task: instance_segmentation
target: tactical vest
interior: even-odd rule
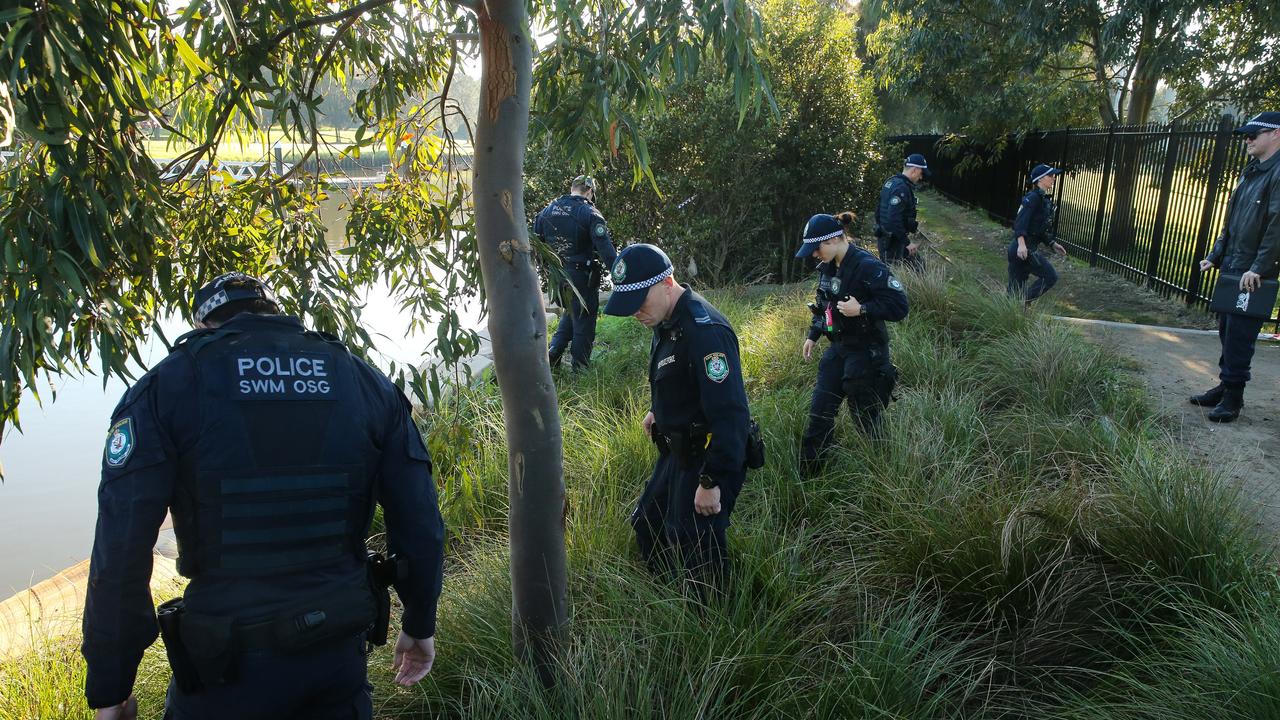
[[[173,503],[175,532],[179,546],[178,570],[183,576],[253,577],[304,571],[365,558],[363,539],[374,508],[370,478],[377,453],[371,451],[365,407],[351,356],[342,344],[301,328],[251,326],[200,333],[177,349],[190,355],[195,371],[200,435],[195,448],[183,461]]]
[[[562,259],[569,257],[590,256],[592,249],[592,244],[589,229],[578,221],[578,211],[587,201],[575,196],[566,196],[558,199],[546,210],[544,221],[549,229],[544,233],[546,241]]]
[[[818,284],[818,295],[821,301],[829,306],[833,324],[833,331],[828,335],[832,342],[856,348],[877,347],[887,347],[889,340],[887,326],[883,320],[870,320],[864,316],[848,317],[839,312],[836,306],[841,300],[853,297],[864,303],[869,298],[857,296],[854,291],[854,279],[856,275],[853,271],[860,259],[856,254],[857,250],[851,248],[845,260],[845,264],[835,269],[835,274],[820,273]]]

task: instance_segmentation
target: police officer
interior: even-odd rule
[[[911,266],[919,268],[922,264],[917,243],[909,241],[908,235],[918,231],[917,202],[914,190],[915,184],[929,173],[926,159],[920,154],[912,154],[905,159],[903,171],[891,177],[883,184],[875,217],[876,223],[875,232],[880,258],[885,263],[907,262]]]
[[[1207,257],[1200,261],[1201,272],[1217,266],[1229,274],[1241,274],[1240,291],[1251,292],[1259,288],[1263,279],[1275,279],[1280,272],[1280,139],[1280,112],[1262,112],[1233,132],[1243,137],[1249,160],[1229,201],[1223,229]],[[1219,334],[1221,346],[1219,385],[1190,399],[1193,404],[1214,407],[1208,416],[1212,422],[1230,422],[1237,418],[1243,405],[1243,388],[1251,378],[1250,367],[1258,335],[1264,322],[1260,319],[1222,313],[1219,317]]]
[[[658,447],[661,456],[631,518],[640,551],[651,568],[660,572],[674,565],[688,571],[695,580],[715,585],[728,571],[726,529],[745,478],[745,452],[750,419],[735,332],[723,315],[687,285],[677,284],[669,258],[658,247],[640,243],[624,249],[612,268],[614,290],[603,312],[617,316],[633,316],[653,332],[649,370],[651,405],[642,426]]]
[[[1023,198],[1013,225],[1013,240],[1007,249],[1008,271],[1008,293],[1021,295],[1027,305],[1057,284],[1058,276],[1052,265],[1040,254],[1039,245],[1043,244],[1051,247],[1057,253],[1065,256],[1066,252],[1062,245],[1053,240],[1049,234],[1055,206],[1047,193],[1053,189],[1057,178],[1063,171],[1045,164],[1038,164],[1032,170],[1030,175],[1032,188]],[[1031,287],[1023,290],[1029,275],[1037,275],[1037,280]]]
[[[171,511],[179,549],[178,572],[191,579],[180,605],[168,602],[160,616],[174,673],[167,696],[166,718],[370,718],[373,710],[366,675],[365,639],[390,600],[371,583],[364,542],[378,503],[383,509],[389,548],[404,569],[394,581],[405,610],[394,656],[398,682],[408,686],[421,680],[432,667],[437,600],[441,589],[443,534],[429,458],[405,397],[384,376],[353,355],[334,337],[307,330],[297,318],[281,315],[275,297],[262,281],[235,271],[219,277],[196,293],[193,315],[199,329],[180,337],[171,353],[127,391],[113,413],[102,464],[98,518],[83,622],[87,701],[100,718],[132,717],[137,707],[131,693],[139,661],[157,635],[157,615],[149,589],[153,546],[166,513]]]
[[[560,289],[560,304],[566,310],[549,345],[550,365],[557,366],[566,348],[570,346],[573,369],[583,369],[589,365],[594,340],[599,298],[598,293],[603,268],[611,267],[617,256],[603,216],[594,206],[596,182],[592,177],[583,175],[573,179],[569,195],[563,195],[553,201],[535,217],[534,232],[551,246],[560,259],[568,284]]]
[[[846,399],[851,415],[861,430],[874,439],[880,438],[881,412],[890,403],[898,372],[891,361],[886,323],[900,321],[908,315],[908,299],[901,283],[883,262],[849,242],[848,230],[853,221],[853,213],[842,213],[839,218],[826,214],[813,215],[806,225],[796,258],[812,256],[819,261],[816,300],[810,307],[814,317],[802,349],[802,357],[809,361],[819,338],[825,335],[831,343],[819,362],[817,382],[812,395],[808,426],[802,439],[801,470],[808,475],[820,470],[821,458],[832,442],[835,417],[841,402]]]

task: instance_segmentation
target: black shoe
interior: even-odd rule
[[[1208,415],[1208,419],[1213,422],[1226,423],[1234,421],[1239,415],[1243,402],[1243,385],[1239,386],[1225,386],[1223,391],[1221,400]]]
[[[1220,383],[1215,387],[1200,394],[1191,396],[1189,400],[1191,404],[1206,407],[1215,407],[1221,402],[1224,394],[1225,387]]]

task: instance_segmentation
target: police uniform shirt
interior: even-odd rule
[[[899,238],[905,238],[907,234],[918,231],[917,210],[917,201],[914,191],[914,184],[903,173],[898,173],[885,182],[882,187],[876,213],[876,223],[882,234]]]
[[[617,254],[604,218],[595,206],[584,197],[570,194],[561,196],[552,202],[535,217],[534,232],[553,248],[562,260],[585,263],[590,262],[593,250],[608,269],[616,260]]]
[[[824,309],[829,302],[838,337],[832,341],[857,342],[860,338],[857,329],[860,323],[864,328],[869,324],[875,335],[875,340],[887,343],[889,337],[883,323],[900,321],[908,315],[909,307],[905,289],[885,264],[870,253],[858,247],[850,246],[842,264],[822,263],[818,266],[819,278],[816,299],[818,306]],[[850,296],[861,304],[861,315],[852,318],[844,316],[834,305]],[[807,338],[816,342],[825,332],[825,313],[815,316]]]
[[[233,573],[197,572],[187,588],[188,607],[202,601],[202,612],[254,618],[318,593],[367,583],[362,545],[375,500],[383,507],[389,548],[408,563],[408,578],[395,586],[404,606],[403,629],[417,639],[434,636],[436,608],[441,586],[443,533],[428,453],[412,420],[408,401],[387,379],[330,338],[306,330],[295,317],[240,314],[219,329],[190,332],[175,350],[127,391],[113,413],[104,454],[98,497],[99,509],[83,624],[83,653],[87,662],[86,697],[91,708],[110,707],[127,699],[143,652],[158,637],[157,621],[149,587],[153,547],[167,510],[175,508],[175,532],[181,529],[175,494],[206,491],[189,487],[200,463],[201,440],[213,423],[233,423],[204,415],[206,407],[253,400],[287,409],[289,400],[310,399],[310,408],[330,397],[347,399],[332,414],[366,418],[344,441],[352,444],[343,451],[366,461],[363,516],[346,521],[339,515],[338,533],[357,534],[337,561],[303,572],[245,577]],[[246,434],[248,446],[225,448],[224,457],[242,456],[252,472],[254,444],[315,424],[296,416],[294,424]],[[275,342],[306,351],[238,353],[221,339],[254,338],[258,347]],[[256,519],[239,532],[279,532],[272,518]],[[183,532],[179,532],[180,563],[201,557],[200,548],[183,546]],[[221,369],[212,375],[200,368],[205,361]],[[192,346],[198,342],[208,345],[198,356]],[[324,478],[327,467],[319,466],[313,476]],[[261,552],[278,550],[270,543]]]
[[[709,427],[710,441],[705,454],[704,474],[722,483],[743,476],[749,412],[741,368],[738,339],[723,315],[685,284],[685,291],[674,306],[671,318],[655,327],[651,348],[649,375],[651,390],[651,405],[657,431],[669,434],[685,433],[694,423],[704,423]]]
[[[1013,227],[1015,243],[1018,236],[1024,237],[1028,245],[1028,250],[1034,250],[1036,242],[1051,245],[1052,241],[1048,235],[1049,227],[1053,211],[1053,201],[1037,186],[1027,193],[1022,200]]]

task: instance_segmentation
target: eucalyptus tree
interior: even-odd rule
[[[367,349],[373,342],[360,323],[360,290],[378,279],[385,281],[418,328],[438,320],[435,352],[451,360],[474,350],[477,336],[461,325],[452,300],[471,291],[484,294],[508,429],[514,634],[517,656],[534,661],[546,680],[567,621],[563,480],[558,405],[546,355],[544,318],[524,216],[522,174],[532,86],[538,86],[536,116],[582,164],[621,152],[644,178],[648,155],[638,119],[663,110],[665,78],[692,78],[704,62],[722,65],[744,114],[768,95],[753,44],[760,30],[754,10],[735,0],[659,0],[636,4],[615,0],[23,0],[0,11],[0,114],[10,146],[0,187],[0,230],[5,238],[0,298],[0,420],[16,422],[19,397],[59,374],[96,371],[125,376],[141,342],[165,314],[191,315],[183,299],[214,274],[232,266],[263,275],[278,289],[287,308]],[[384,148],[397,171],[351,200],[346,245],[335,251],[325,243],[320,204],[330,190],[327,178],[305,161],[324,153],[321,80],[355,87],[356,132],[339,150],[349,156]],[[478,43],[482,72],[470,186],[460,181],[448,125],[458,111],[448,92],[464,49]],[[306,148],[286,174],[233,184],[210,167],[230,145],[270,135]],[[159,124],[182,148],[163,168],[149,157],[146,127]],[[392,368],[421,395],[431,381],[412,368]]]

